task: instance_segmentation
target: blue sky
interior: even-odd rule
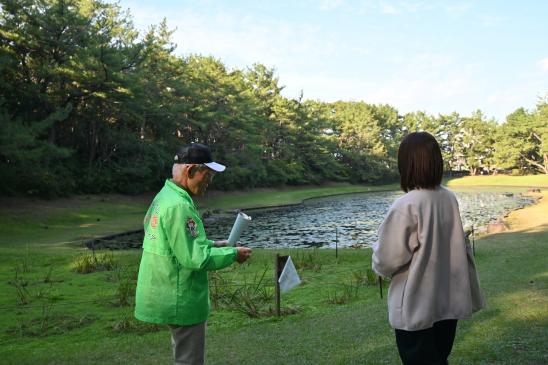
[[[478,109],[502,122],[507,114],[519,107],[533,109],[540,98],[548,96],[548,1],[539,0],[505,1],[370,1],[330,0],[310,1],[162,0],[120,0],[121,8],[129,8],[137,28],[144,29],[166,18],[170,28],[177,28],[172,40],[178,45],[176,52],[181,55],[193,53],[215,56],[230,68],[244,68],[257,62],[275,68],[286,97],[297,98],[303,90],[304,99],[364,101],[370,103],[388,103],[403,113],[421,110],[435,115],[456,111],[465,116]]]

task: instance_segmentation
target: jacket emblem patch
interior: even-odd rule
[[[198,235],[198,231],[196,223],[192,218],[189,218],[186,223],[187,228],[189,232],[192,237],[197,237]]]
[[[157,215],[153,215],[151,219],[151,224],[150,222],[151,228],[155,229],[157,227],[158,223],[158,217]]]

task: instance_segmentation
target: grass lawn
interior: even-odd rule
[[[468,186],[472,187],[483,186],[504,186],[527,187],[537,187],[548,188],[548,175],[542,174],[536,175],[518,176],[500,175],[478,176],[469,176],[447,180],[447,186],[452,187],[464,187]]]
[[[297,204],[306,199],[318,197],[353,193],[372,192],[376,191],[399,190],[399,184],[392,184],[373,186],[355,185],[344,183],[332,183],[327,185],[319,187],[295,187],[280,189],[254,189],[249,191],[233,192],[228,193],[216,192],[199,201],[201,207],[212,209],[255,208]]]
[[[106,195],[95,196],[91,195],[78,196],[50,201],[26,198],[2,198],[0,202],[0,248],[13,248],[17,250],[28,246],[33,247],[46,243],[50,247],[66,248],[69,243],[78,243],[87,238],[141,228],[144,215],[153,197],[152,193],[138,196]],[[210,192],[203,198],[197,200],[198,207],[202,210],[225,210],[276,206],[299,203],[308,198],[351,193],[391,190],[399,189],[396,184],[373,186],[334,183],[322,186],[275,189],[257,189],[241,192]]]
[[[136,198],[110,197],[83,197],[45,203],[40,201],[27,204],[3,204],[0,213],[0,291],[5,294],[0,297],[0,363],[13,364],[147,364],[170,363],[171,355],[168,331],[163,327],[143,324],[132,319],[133,289],[140,251],[123,251],[96,255],[107,270],[83,274],[73,271],[90,253],[65,242],[84,237],[138,227],[151,196]],[[256,249],[249,264],[233,266],[211,276],[213,310],[207,333],[207,364],[399,364],[392,331],[388,325],[386,299],[379,299],[378,287],[369,282],[370,250],[341,249],[337,259],[333,250],[290,250],[277,251]],[[487,296],[488,306],[468,321],[461,321],[450,364],[548,364],[548,268],[546,264],[548,235],[548,190],[543,190],[543,199],[535,206],[514,212],[508,218],[513,231],[483,237],[476,241],[476,260],[482,284]],[[278,203],[289,204],[323,192],[304,189],[278,192],[263,190],[245,194],[211,196],[208,209],[226,209],[249,206],[250,201],[262,206]],[[283,309],[287,314],[280,318],[272,316],[273,298],[272,277],[274,256],[277,252],[292,255],[304,284],[282,296]],[[349,186],[330,186],[331,193],[354,189]]]

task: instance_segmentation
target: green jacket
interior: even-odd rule
[[[135,317],[140,320],[151,323],[181,325],[191,325],[206,321],[210,310],[208,280],[208,271],[222,269],[232,264],[236,259],[237,249],[233,247],[214,248],[213,241],[207,239],[201,218],[191,198],[187,192],[169,179],[154,199],[144,219],[144,234],[143,249],[138,278],[136,292]]]

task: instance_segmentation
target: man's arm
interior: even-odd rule
[[[205,233],[202,222],[196,211],[188,207],[182,206],[174,206],[166,210],[166,218],[163,223],[166,237],[173,252],[179,263],[185,268],[195,270],[218,270],[229,266],[238,259],[238,249],[234,247],[212,247],[212,241],[207,239]]]

